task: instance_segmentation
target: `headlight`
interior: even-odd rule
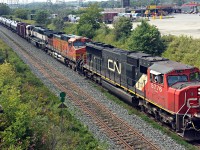
[[[200,95],[200,88],[198,88],[198,95]]]
[[[196,113],[198,112],[194,113],[194,117],[200,118],[200,113]]]
[[[194,116],[197,117],[199,115],[196,113],[194,113]]]

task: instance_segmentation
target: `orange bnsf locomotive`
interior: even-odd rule
[[[179,134],[189,140],[200,140],[200,73],[198,68],[168,60],[164,58],[151,56],[151,55],[140,52],[127,51],[116,48],[112,46],[101,43],[89,42],[88,38],[80,36],[55,32],[54,31],[37,26],[30,25],[21,22],[17,22],[1,17],[0,18],[0,24],[15,32],[21,37],[26,39],[37,47],[44,50],[55,58],[72,68],[79,71],[88,77],[96,81],[119,97],[135,106],[139,106],[141,110],[153,115],[158,121],[169,124]]]
[[[176,62],[160,57],[155,57],[141,52],[127,51],[116,48],[112,46],[101,43],[88,43],[86,48],[87,56],[87,62],[84,67],[84,71],[86,75],[101,83],[106,88],[118,96],[135,106],[139,106],[144,111],[155,116],[155,118],[162,122],[169,124],[177,132],[188,140],[200,140],[200,73],[198,68]]]
[[[82,60],[86,61],[86,53],[85,44],[90,41],[88,38],[80,36],[69,34],[65,34],[62,32],[57,32],[37,26],[32,26],[32,28],[31,25],[25,27],[28,29],[27,33],[30,33],[27,38],[28,40],[38,47],[44,49],[45,51],[53,56],[63,62],[68,66],[69,66],[75,70]]]

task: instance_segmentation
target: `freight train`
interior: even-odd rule
[[[160,57],[147,54],[140,52],[122,50],[107,44],[97,42],[93,42],[89,39],[85,37],[57,32],[44,28],[20,22],[16,22],[2,17],[0,17],[0,24],[8,28],[35,45],[73,69],[97,82],[122,99],[134,106],[141,108],[141,110],[153,116],[158,120],[171,126],[172,129],[187,140],[200,140],[200,71],[198,68],[188,65],[183,64]]]

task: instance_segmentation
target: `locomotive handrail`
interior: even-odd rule
[[[183,118],[183,127],[184,125],[184,119],[186,115],[190,109],[191,108],[190,106],[184,115]]]
[[[178,118],[178,114],[186,104],[187,103],[186,96],[186,91],[185,94],[185,98],[184,103],[181,107],[176,114],[176,123],[177,125]],[[183,121],[183,123],[184,123],[184,122]]]
[[[200,131],[200,129],[198,129],[195,127],[193,122],[191,122],[191,123],[193,127],[196,131]]]
[[[184,103],[181,107],[176,114],[177,115],[182,109],[186,104],[187,103],[186,100],[187,102],[186,97],[186,91],[185,94],[185,98]]]
[[[145,86],[146,80],[143,80],[144,88],[144,97],[146,100],[146,90]]]

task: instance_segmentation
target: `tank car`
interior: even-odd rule
[[[13,32],[17,32],[17,26],[18,22],[17,21],[13,21],[13,19],[10,24],[10,27]]]
[[[4,18],[0,16],[0,24],[4,24],[3,23]]]
[[[10,29],[11,28],[11,24],[12,20],[8,19],[6,19],[5,22],[5,26]]]
[[[187,140],[200,140],[200,74],[198,68],[176,62],[160,57],[153,56],[140,52],[128,51],[122,50],[106,44],[92,42],[94,43],[88,43],[86,47],[87,57],[87,62],[83,68],[84,73],[89,77],[99,82],[106,88],[129,103],[135,106],[139,106],[144,111],[152,115],[161,122],[166,123]]]

